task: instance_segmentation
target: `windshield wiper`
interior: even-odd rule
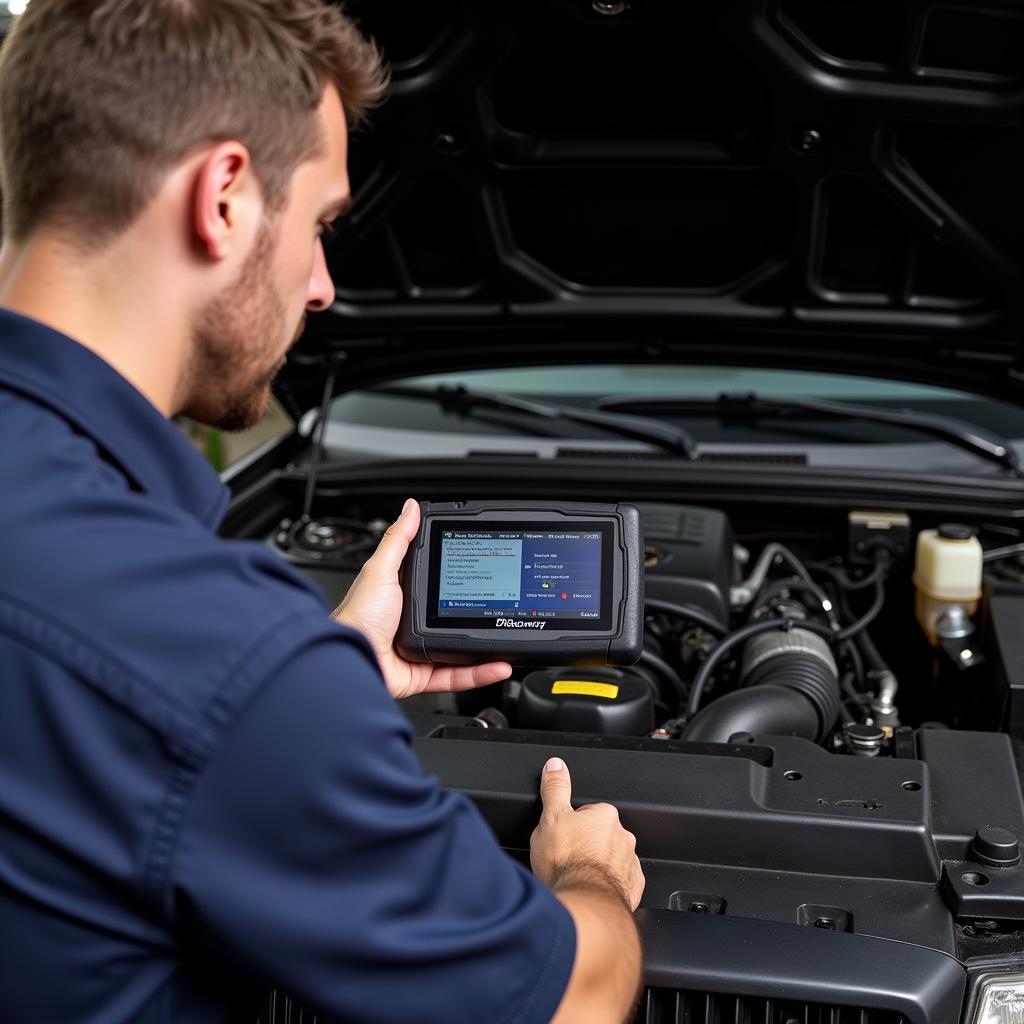
[[[599,409],[620,411],[640,409],[647,413],[677,415],[689,412],[739,418],[748,417],[786,416],[795,413],[805,413],[898,426],[936,437],[988,461],[997,463],[1024,480],[1024,468],[1020,458],[1008,442],[993,434],[963,421],[942,415],[917,412],[905,409],[892,410],[821,399],[797,397],[789,398],[762,397],[753,392],[745,393],[723,393],[715,397],[693,397],[671,398],[633,396],[611,397],[600,400],[597,404]]]
[[[494,409],[518,413],[532,417],[584,424],[624,438],[641,441],[673,454],[692,460],[698,458],[696,441],[683,429],[648,418],[601,410],[578,408],[540,400],[523,398],[502,393],[474,391],[463,387],[438,386],[432,389],[410,385],[390,385],[371,389],[374,394],[432,400],[446,410],[468,413],[475,409]]]

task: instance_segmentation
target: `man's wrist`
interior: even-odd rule
[[[624,885],[604,866],[592,861],[576,859],[556,865],[551,874],[550,888],[556,893],[574,890],[586,890],[599,893],[621,904],[628,913],[632,914],[632,908]]]

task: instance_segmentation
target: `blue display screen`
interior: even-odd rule
[[[481,620],[498,619],[548,619],[573,620],[598,626],[602,616],[602,593],[605,533],[596,523],[592,528],[566,529],[471,529],[441,528],[437,576],[435,615],[439,619]]]

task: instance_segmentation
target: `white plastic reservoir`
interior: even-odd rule
[[[977,538],[969,527],[958,524],[943,524],[939,528],[921,531],[918,536],[913,580],[916,590],[916,612],[919,623],[933,645],[938,642],[936,623],[962,622],[976,612],[982,589],[983,551]],[[944,629],[940,624],[939,633]]]

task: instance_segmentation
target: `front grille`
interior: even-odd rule
[[[275,990],[270,994],[264,1007],[257,1019],[256,1024],[317,1024],[317,1017],[312,1011],[305,1009],[297,1002],[283,993]]]
[[[907,1024],[905,1017],[894,1011],[862,1008],[845,1005],[787,1001],[759,997],[651,988],[645,991],[633,1024]],[[283,994],[274,992],[256,1024],[316,1024],[316,1016]]]
[[[780,1000],[761,997],[650,988],[645,991],[633,1024],[906,1024],[906,1018],[896,1011],[832,1004],[825,1004]]]

